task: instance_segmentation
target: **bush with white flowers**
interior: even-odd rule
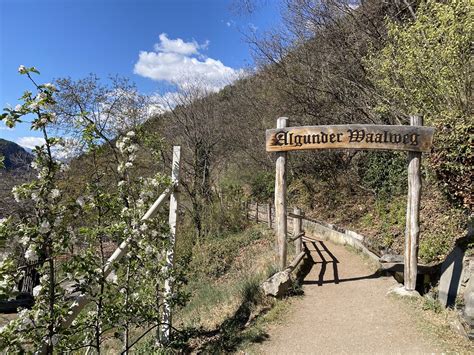
[[[55,123],[56,117],[53,113],[55,89],[54,84],[37,85],[31,73],[38,73],[35,67],[19,66],[19,73],[28,77],[36,88],[36,94],[27,90],[22,97],[23,103],[13,109],[6,108],[0,118],[8,127],[14,127],[25,115],[32,116],[31,128],[42,133],[45,143],[34,148],[35,158],[31,166],[38,172],[37,180],[15,187],[12,192],[17,201],[30,200],[33,211],[24,216],[13,216],[0,222],[0,239],[5,239],[18,246],[13,250],[22,251],[14,253],[0,263],[0,299],[13,298],[18,293],[17,284],[25,271],[24,264],[34,267],[39,274],[39,284],[32,289],[36,302],[31,310],[21,310],[17,318],[0,330],[0,349],[9,352],[35,352],[41,350],[51,353],[63,353],[86,348],[100,352],[107,340],[114,338],[122,343],[123,351],[129,351],[140,337],[132,337],[131,329],[147,332],[159,326],[162,303],[162,287],[164,279],[171,277],[175,280],[179,291],[180,275],[164,275],[165,251],[168,246],[168,232],[164,213],[145,222],[140,219],[160,192],[170,184],[169,179],[159,174],[151,178],[139,178],[133,173],[139,147],[139,134],[131,131],[116,140],[115,154],[118,158],[115,175],[111,173],[96,160],[101,147],[100,137],[89,123],[80,129],[84,131],[83,139],[88,145],[87,152],[94,169],[80,195],[74,196],[60,187],[65,165],[53,157],[55,147],[63,141],[49,136],[49,126]],[[114,267],[115,271],[107,277],[105,270],[110,252],[129,236],[131,240],[127,255]],[[65,328],[63,324],[79,294],[86,294],[90,303],[69,327]],[[179,292],[174,292],[172,303],[182,303],[186,298]]]

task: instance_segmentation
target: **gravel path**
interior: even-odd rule
[[[386,295],[387,291],[397,283],[390,277],[375,277],[373,270],[362,257],[349,251],[344,247],[325,242],[308,243],[313,258],[316,263],[305,279],[304,296],[294,301],[284,323],[270,327],[268,332],[270,336],[268,340],[253,349],[258,353],[273,354],[422,354],[440,352],[434,344],[416,328],[416,320],[411,318],[402,302]]]

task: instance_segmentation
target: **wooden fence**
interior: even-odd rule
[[[295,256],[289,264],[282,266],[280,270],[287,269],[291,271],[295,270],[298,265],[302,261],[306,251],[303,245],[303,240],[305,237],[305,233],[303,229],[303,220],[305,216],[301,209],[295,207],[291,213],[288,209],[285,213],[292,219],[290,219],[287,227],[285,228],[286,232],[284,240],[278,239],[278,246],[279,254],[283,248],[286,254],[286,247],[287,243],[294,243],[295,249]],[[263,204],[256,202],[255,203],[247,205],[247,210],[246,214],[248,219],[252,219],[257,223],[262,223],[267,225],[271,229],[275,228],[274,214],[275,210],[270,203]],[[281,247],[281,243],[285,244],[284,248]],[[287,231],[290,229],[291,233]]]
[[[293,269],[299,264],[305,253],[303,241],[311,242],[317,239],[329,240],[337,244],[348,245],[354,248],[364,254],[378,264],[382,270],[390,270],[395,267],[403,267],[403,263],[399,264],[389,263],[386,264],[380,263],[380,257],[368,248],[364,243],[364,237],[356,232],[339,227],[335,225],[316,220],[307,216],[300,208],[296,207],[285,211],[288,218],[288,231],[286,235],[286,243],[295,243],[295,258],[284,269],[288,268]],[[264,224],[271,229],[275,229],[274,214],[274,207],[269,203],[262,203],[254,202],[247,205],[247,218],[258,223]],[[428,267],[421,266],[420,272],[425,273],[432,272]]]

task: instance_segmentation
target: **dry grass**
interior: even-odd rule
[[[431,338],[436,340],[437,345],[446,353],[467,354],[472,354],[474,351],[474,343],[461,335],[455,330],[452,324],[459,319],[456,311],[449,309],[443,309],[440,307],[433,307],[431,301],[424,297],[412,298],[404,298],[396,297],[409,307],[410,311],[417,320],[417,327]]]

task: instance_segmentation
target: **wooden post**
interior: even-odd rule
[[[169,211],[169,226],[170,230],[169,237],[170,244],[166,253],[166,263],[163,271],[167,278],[166,278],[164,286],[163,300],[162,323],[159,342],[163,345],[168,344],[170,339],[171,324],[172,320],[171,305],[171,299],[173,291],[173,276],[169,275],[174,266],[174,253],[176,241],[176,229],[178,214],[178,188],[180,164],[180,154],[181,148],[178,146],[173,146],[172,176],[172,185],[176,186],[170,196]]]
[[[293,220],[293,237],[295,237],[299,235],[303,232],[302,225],[302,218],[304,215],[300,208],[295,207],[294,210],[294,214],[301,217],[294,217]],[[294,240],[295,246],[295,252],[297,256],[302,250],[302,238],[300,237],[301,238],[297,238]]]
[[[258,200],[255,205],[256,206],[255,209],[255,220],[257,224],[259,223],[258,206]]]
[[[268,203],[267,206],[267,218],[268,228],[271,229],[272,229],[272,213],[271,209],[272,207],[271,203]]]
[[[246,219],[248,222],[249,218],[249,204],[247,200],[246,200],[244,204]]]
[[[406,219],[405,242],[404,269],[404,286],[407,291],[411,291],[415,290],[417,273],[418,245],[419,237],[419,216],[421,192],[421,152],[414,152],[410,151],[408,154],[408,189],[407,208]],[[422,118],[418,116],[410,116],[410,124],[413,126],[423,126]]]
[[[287,152],[276,152],[276,165],[275,188],[275,200],[274,204],[275,208],[275,224],[277,240],[279,266],[280,270],[284,270],[286,266],[287,252],[286,238],[287,230],[287,214],[286,210],[287,206],[286,197],[287,188],[286,181],[287,178],[286,173]],[[288,123],[288,118],[284,117],[280,117],[277,121],[277,127],[278,129],[287,127]]]

